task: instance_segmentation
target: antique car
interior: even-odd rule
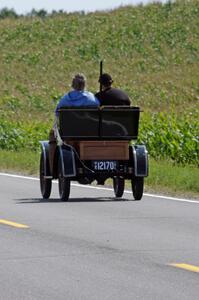
[[[133,196],[134,200],[139,200],[143,197],[144,177],[148,176],[148,154],[145,145],[137,145],[135,142],[138,136],[138,131],[140,112],[140,107],[114,106],[105,106],[103,107],[67,107],[59,109],[59,117],[56,125],[54,129],[55,141],[41,141],[42,149],[40,163],[40,183],[41,193],[43,198],[49,198],[51,193],[52,179],[58,179],[60,200],[65,201],[69,200],[71,181],[75,181],[81,184],[90,184],[95,181],[99,184],[104,185],[105,181],[110,177],[113,181],[113,189],[116,198],[122,197],[125,185],[125,179],[131,182]]]

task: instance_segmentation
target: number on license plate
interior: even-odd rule
[[[93,164],[95,170],[115,170],[117,167],[117,162],[115,161],[94,161]]]

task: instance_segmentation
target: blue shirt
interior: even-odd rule
[[[56,108],[55,113],[57,117],[59,108],[63,107],[72,106],[98,106],[100,105],[99,101],[91,92],[85,91],[81,91],[73,90],[63,96],[60,100]]]

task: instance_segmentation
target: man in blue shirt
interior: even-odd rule
[[[60,116],[59,115],[59,110],[61,107],[65,107],[78,106],[78,107],[85,106],[94,106],[96,107],[100,105],[100,103],[98,99],[92,93],[85,90],[86,82],[86,77],[82,74],[78,73],[80,74],[76,74],[72,80],[72,85],[73,90],[64,95],[60,100],[56,108],[55,113],[56,117]],[[56,148],[56,141],[55,134],[54,129],[50,131],[49,140],[49,149],[50,167],[52,173],[54,162],[54,160]]]
[[[75,75],[72,81],[72,86],[73,90],[64,95],[60,100],[56,108],[55,114],[58,116],[58,112],[59,108],[69,106],[99,106],[100,104],[99,100],[92,93],[85,90],[86,80],[85,76],[84,75],[79,73]]]

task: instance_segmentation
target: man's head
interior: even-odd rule
[[[86,81],[86,77],[83,75],[85,74],[79,73],[77,74],[76,74],[72,80],[72,88],[79,91],[83,91],[85,89]]]
[[[111,85],[113,82],[112,78],[109,74],[105,73],[103,73],[99,78],[99,82],[100,82],[102,86],[107,87],[111,86]]]

